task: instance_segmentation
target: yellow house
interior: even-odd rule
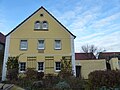
[[[74,75],[76,74],[75,65],[75,59],[74,46],[74,42],[75,36],[65,27],[51,14],[43,7],[41,7],[31,15],[21,23],[17,26],[9,33],[6,36],[6,40],[5,51],[3,67],[2,78],[3,82],[6,78],[6,63],[8,59],[9,56],[15,56],[19,55],[23,53],[24,54],[20,56],[19,61],[19,72],[21,73],[25,72],[27,68],[31,68],[36,70],[39,72],[43,72],[46,74],[50,73],[55,74],[56,74],[60,71],[61,59],[64,57],[71,60],[72,64],[72,70],[74,71]]]

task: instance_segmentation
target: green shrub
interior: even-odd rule
[[[37,71],[36,71],[32,69],[27,69],[26,73],[24,74],[26,74],[26,78],[29,80],[33,80],[37,79]]]
[[[86,84],[84,79],[80,78],[77,78],[73,76],[71,78],[70,76],[67,80],[66,78],[66,82],[68,82],[68,83],[71,87],[72,90],[79,90],[77,89],[82,90],[83,90],[84,87],[85,89],[85,84]]]
[[[53,88],[53,86],[55,86],[61,79],[59,77],[52,74],[47,74],[45,78],[43,79],[44,83],[45,86],[43,87],[49,88]]]
[[[39,80],[43,79],[44,75],[44,72],[37,72],[37,79]]]
[[[107,71],[98,70],[98,71],[91,72],[89,75],[89,79],[88,77],[90,85],[92,88],[96,87],[100,87],[104,86],[109,87],[115,87],[120,85],[120,71],[116,70],[115,72],[115,70],[109,71],[111,70]]]
[[[33,83],[33,80],[30,80],[26,77],[21,77],[23,78],[18,78],[18,79],[15,83],[16,85],[21,87],[24,88],[28,88],[29,87],[30,89]]]
[[[13,57],[8,57],[8,60],[6,64],[7,64],[7,79],[10,81],[15,79],[16,81],[18,79],[18,75],[19,67],[18,61],[20,54],[19,56]]]
[[[63,89],[61,90],[66,89],[70,89],[70,85],[66,82],[65,81],[61,81],[57,84],[56,84],[55,88],[58,89]]]
[[[61,61],[61,70],[58,75],[59,77],[65,79],[66,78],[70,78],[68,77],[73,76],[72,65],[71,67],[72,63],[71,65],[71,60],[64,59],[66,58],[64,56]]]
[[[10,81],[17,80],[18,78],[18,70],[16,69],[9,69],[7,75],[7,79]]]

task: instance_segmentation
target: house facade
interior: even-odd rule
[[[20,73],[24,73],[28,68],[31,68],[38,71],[39,72],[43,72],[46,74],[57,74],[60,70],[61,64],[61,60],[63,57],[67,59],[65,60],[71,60],[72,64],[72,70],[74,71],[74,75],[76,74],[75,65],[75,59],[74,46],[74,42],[75,36],[65,27],[52,15],[43,7],[41,7],[31,15],[16,27],[9,33],[6,36],[5,54],[3,67],[2,78],[3,82],[6,78],[6,63],[8,59],[9,56],[16,56],[22,54],[19,58],[19,71]]]

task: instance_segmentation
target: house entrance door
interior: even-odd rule
[[[76,66],[76,77],[81,77],[81,66]]]

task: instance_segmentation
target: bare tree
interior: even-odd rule
[[[94,53],[99,49],[94,45],[89,45],[89,51],[90,53]]]
[[[82,48],[83,52],[88,53],[95,53],[96,52],[98,48],[94,45],[90,45],[86,44],[88,45],[84,45],[80,48]]]
[[[83,50],[84,53],[91,53],[94,54],[95,56],[98,57],[98,56],[100,52],[103,52],[106,51],[105,49],[99,48],[94,45],[88,45],[89,44],[81,46],[81,48]],[[91,55],[91,56],[93,56]],[[92,57],[91,58],[92,58]]]
[[[80,48],[82,48],[83,52],[88,53],[89,53],[89,45],[87,44],[88,45],[84,45]]]

